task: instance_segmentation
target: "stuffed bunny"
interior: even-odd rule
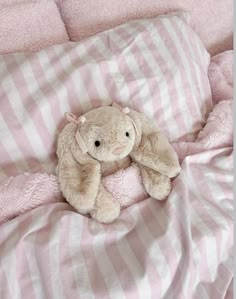
[[[108,175],[122,168],[128,167],[132,161],[136,162],[140,168],[144,187],[149,195],[158,200],[165,199],[169,193],[171,188],[171,183],[170,179],[176,176],[180,171],[180,167],[176,153],[170,145],[168,141],[155,126],[155,125],[142,114],[128,108],[122,108],[116,105],[97,108],[86,113],[82,116],[78,118],[74,115],[70,113],[66,113],[66,118],[70,123],[65,126],[58,138],[57,154],[58,158],[57,174],[61,190],[67,201],[81,214],[90,214],[92,218],[102,223],[111,223],[120,215],[120,205],[104,187],[101,182],[102,176]]]

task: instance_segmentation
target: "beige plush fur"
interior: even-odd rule
[[[165,199],[171,190],[170,178],[175,177],[180,171],[180,167],[177,156],[167,140],[156,127],[153,122],[149,120],[142,114],[130,109],[123,109],[116,105],[97,108],[84,114],[82,118],[76,119],[74,115],[67,118],[71,123],[67,124],[59,135],[57,151],[58,161],[57,172],[61,190],[67,201],[81,214],[90,214],[91,217],[102,223],[109,223],[115,220],[119,216],[120,210],[120,206],[105,189],[101,183],[101,177],[112,173],[121,168],[127,168],[133,159],[140,167],[143,180],[143,184],[147,192],[154,198],[160,200]]]

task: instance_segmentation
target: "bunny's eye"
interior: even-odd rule
[[[126,132],[126,136],[129,137],[130,136],[128,132]]]
[[[100,142],[99,141],[95,141],[95,143],[94,143],[96,147],[99,147],[100,146]]]

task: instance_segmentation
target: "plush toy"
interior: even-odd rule
[[[70,123],[65,126],[58,138],[57,154],[58,158],[57,174],[61,190],[67,201],[81,214],[90,214],[91,217],[101,223],[111,223],[120,215],[120,205],[104,187],[101,182],[101,178],[114,172],[120,169],[128,167],[132,161],[136,162],[140,168],[143,184],[145,189],[150,196],[158,200],[165,199],[169,193],[171,188],[171,183],[170,179],[176,176],[180,171],[180,167],[177,155],[167,140],[155,125],[142,114],[128,108],[123,108],[115,104],[112,106],[108,106],[97,108],[86,113],[82,116],[78,118],[74,115],[70,113],[66,113],[66,118]]]

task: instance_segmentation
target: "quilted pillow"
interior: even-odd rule
[[[190,26],[197,32],[209,52],[213,55],[233,48],[233,0],[218,1],[214,0],[160,0],[101,0],[97,1],[91,0],[55,0],[58,4],[62,17],[66,25],[67,31],[71,40],[76,41],[86,38],[97,33],[111,28],[123,23],[136,19],[150,18],[165,13],[172,12],[178,10],[186,10],[191,12]]]
[[[38,51],[53,44],[65,42],[69,40],[66,29],[54,0],[42,0],[38,1],[32,0],[0,0],[0,53],[9,53],[22,51]]]
[[[204,124],[208,114],[212,109],[211,91],[207,74],[210,57],[199,38],[189,26],[183,16],[171,14],[158,17],[153,19],[133,21],[89,38],[79,43],[69,43],[62,45],[56,45],[36,53],[21,53],[4,55],[0,57],[0,150],[1,163],[0,170],[1,177],[7,176],[27,171],[54,171],[56,159],[55,155],[56,137],[58,131],[64,124],[64,111],[71,111],[80,114],[100,105],[108,105],[115,101],[125,106],[129,106],[141,112],[154,119],[156,123],[171,141],[183,140],[188,141],[193,141]]]

